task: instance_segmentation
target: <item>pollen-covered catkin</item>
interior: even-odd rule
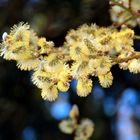
[[[69,90],[71,80],[77,80],[77,95],[84,97],[90,94],[92,91],[93,84],[92,79],[93,76],[98,77],[100,85],[106,88],[112,85],[113,80],[113,76],[111,72],[112,66],[118,64],[121,69],[125,70],[127,69],[131,72],[136,73],[140,73],[140,53],[135,51],[133,47],[134,31],[128,28],[118,30],[111,27],[100,27],[95,24],[88,25],[84,24],[75,30],[70,30],[66,36],[66,40],[62,46],[58,47],[54,47],[54,43],[51,41],[47,41],[46,38],[42,37],[39,38],[33,30],[31,30],[29,25],[21,22],[17,25],[14,25],[11,29],[9,34],[5,32],[2,37],[2,41],[0,51],[4,59],[11,60],[15,60],[17,63],[17,67],[23,70],[33,70],[32,81],[37,87],[41,89],[41,94],[43,99],[53,101],[58,98],[59,91],[64,92]]]

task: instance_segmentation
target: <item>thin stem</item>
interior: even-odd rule
[[[136,35],[135,34],[134,39],[140,39],[140,36]]]
[[[123,22],[122,25],[131,20],[135,18],[135,17],[132,16],[130,17]]]
[[[124,24],[131,20],[136,18],[133,16],[130,17],[121,23],[119,24],[114,25],[116,24],[112,25],[116,28],[121,27],[119,26],[126,25]]]
[[[132,2],[132,0],[129,0],[129,8],[132,12],[132,6],[131,8]]]
[[[134,53],[128,57],[124,58],[118,58],[114,61],[117,63],[119,63],[128,62],[129,60],[136,59],[140,58],[140,52],[136,52]]]
[[[129,12],[132,16],[133,15],[132,11],[128,8],[126,7],[122,4],[114,0],[112,0],[110,1],[114,3],[113,4],[117,5]]]

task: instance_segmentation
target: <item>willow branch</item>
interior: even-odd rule
[[[140,36],[136,35],[135,34],[134,39],[140,39]]]
[[[132,16],[130,17],[123,22],[119,24],[113,24],[114,27],[117,28],[123,25],[126,25],[124,24],[131,20],[136,19],[134,18],[136,17]]]
[[[134,53],[128,57],[124,58],[118,58],[114,61],[117,63],[119,63],[128,62],[129,60],[136,59],[140,58],[140,52],[136,52]]]

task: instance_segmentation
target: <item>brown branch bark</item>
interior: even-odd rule
[[[114,61],[117,63],[119,63],[128,62],[129,60],[136,59],[140,58],[140,52],[136,52],[134,53],[128,57],[124,58],[118,58]]]

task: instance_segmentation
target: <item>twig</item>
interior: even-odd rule
[[[117,63],[119,63],[128,62],[129,60],[136,59],[140,58],[140,52],[136,52],[134,53],[128,57],[124,58],[118,58],[114,61]]]
[[[132,16],[130,17],[121,23],[119,24],[113,24],[114,27],[117,28],[123,25],[126,25],[124,24],[131,20],[136,18],[133,16]]]
[[[140,36],[136,35],[135,34],[134,39],[140,39]]]
[[[127,11],[132,15],[133,15],[133,13],[130,9],[126,7],[122,4],[114,0],[111,0],[112,3],[119,6]]]

